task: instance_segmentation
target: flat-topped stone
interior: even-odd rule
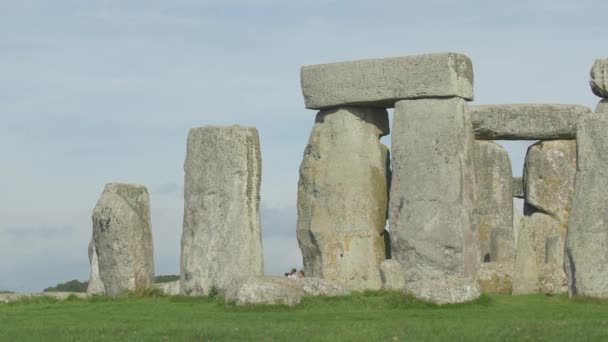
[[[351,105],[393,108],[394,102],[405,99],[449,97],[459,97],[469,100],[473,100],[473,72],[471,60],[465,55],[454,53],[442,53],[379,59],[373,59],[307,66],[301,68],[301,82],[306,108],[313,109],[323,109],[340,106]]]
[[[472,105],[467,107],[470,114],[476,139],[481,140],[540,140],[563,139],[576,139],[577,121],[583,116],[591,113],[591,109],[587,107],[578,105],[544,104],[508,104],[504,105]]]
[[[590,85],[593,93],[598,96],[604,98],[608,98],[608,58],[603,59],[597,59],[593,65],[590,72],[591,79],[590,81]]]

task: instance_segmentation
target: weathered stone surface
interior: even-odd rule
[[[380,272],[383,284],[383,289],[389,291],[403,291],[405,288],[405,276],[403,266],[399,262],[395,260],[390,259],[383,261],[380,265]]]
[[[540,140],[563,139],[574,139],[576,135],[577,122],[582,117],[591,113],[590,108],[577,105],[531,104],[511,104],[507,105],[473,105],[468,107],[472,121],[476,139],[485,140]]]
[[[568,279],[568,291],[571,296],[580,295],[607,298],[608,294],[608,242],[608,200],[606,193],[608,186],[608,122],[608,117],[604,114],[593,114],[583,119],[579,125],[579,129],[577,137],[577,170],[575,182],[576,185],[566,242],[564,265]]]
[[[33,299],[46,297],[47,298],[51,298],[56,300],[61,301],[65,300],[71,297],[77,297],[75,298],[85,299],[90,297],[90,295],[85,293],[71,292],[44,292],[42,293],[23,294],[19,293],[0,293],[0,303],[10,303],[22,300],[29,300]]]
[[[557,219],[561,225],[561,236],[565,238],[574,189],[574,180],[576,172],[576,140],[555,140],[539,142],[529,147],[526,155],[524,171],[525,202],[535,210],[548,214]]]
[[[397,100],[430,97],[459,97],[469,100],[473,100],[473,71],[472,64],[469,58],[463,55],[454,53],[443,53],[381,59],[375,59],[316,65],[301,67],[301,82],[306,108],[313,109],[322,109],[341,106],[354,105],[369,107],[392,107]]]
[[[528,224],[526,216],[523,226],[519,229],[517,249],[513,273],[512,290],[512,294],[530,294],[537,293],[539,289],[539,274],[536,251],[533,247],[533,234],[534,234],[532,225]]]
[[[520,198],[524,199],[524,191],[523,178],[521,177],[514,177],[513,180],[512,185],[513,193],[513,197]]]
[[[480,286],[474,278],[466,278],[449,276],[444,279],[438,280],[424,280],[406,283],[406,291],[412,294],[416,297],[420,299],[438,304],[442,304],[461,303],[471,301],[476,299],[481,295],[482,291]]]
[[[314,277],[304,277],[302,278],[297,278],[296,280],[297,284],[302,292],[302,296],[327,296],[331,297],[338,296],[345,296],[350,294],[350,291],[345,287],[339,284],[334,283],[330,282],[325,279],[318,278]]]
[[[481,288],[483,293],[506,294],[511,294],[513,285],[512,274],[513,276],[513,264],[499,263],[495,262],[481,263],[477,273],[477,280]]]
[[[207,295],[212,286],[222,291],[234,276],[263,275],[263,258],[260,219],[259,212],[261,173],[261,161],[259,140],[257,129],[237,126],[221,127],[208,126],[189,130],[185,165],[184,220],[183,224],[180,285],[182,295]]]
[[[524,218],[522,212],[521,212],[518,207],[514,212],[513,226],[514,240],[517,246],[518,241],[518,235],[520,230],[523,225],[523,220]]]
[[[559,264],[551,263],[542,264],[539,270],[539,289],[541,293],[550,294],[558,294],[567,293],[567,279],[564,274],[563,262]],[[561,254],[563,255],[563,251]]]
[[[591,79],[590,81],[590,85],[593,93],[598,96],[604,98],[608,98],[608,58],[604,59],[597,59],[593,65],[590,72]]]
[[[450,297],[456,302],[467,299],[476,292],[455,289],[444,296],[434,290],[424,290],[425,284],[437,283],[437,289],[450,288],[449,278],[465,278],[461,281],[454,280],[455,284],[468,284],[469,280],[475,277],[479,256],[478,239],[473,212],[475,187],[474,162],[474,141],[468,113],[464,109],[464,100],[458,98],[406,100],[397,102],[395,108],[392,141],[392,176],[389,217],[390,221],[392,257],[404,266],[407,285],[414,294],[421,297],[436,293],[438,302]],[[462,293],[462,298],[451,297]]]
[[[234,278],[227,282],[225,301],[239,305],[263,304],[270,305],[284,305],[293,306],[297,304],[301,301],[302,293],[296,280],[285,277],[255,276],[248,276],[250,277]]]
[[[167,295],[172,296],[179,295],[180,293],[180,284],[179,279],[175,281],[162,283],[158,283],[154,284],[154,288],[159,290],[163,293]]]
[[[154,274],[154,258],[151,226],[150,222],[149,199],[147,189],[143,186],[129,184],[111,183],[106,185],[102,194],[93,212],[93,237],[98,258],[99,274],[104,285],[106,294],[110,296],[116,296],[124,291],[152,287]]]
[[[507,152],[502,146],[490,141],[475,141],[475,171],[476,193],[475,191],[478,234],[480,249],[480,261],[514,262],[515,246],[513,234],[513,196],[511,163]],[[491,253],[491,242],[494,242],[495,252],[499,252],[500,243],[500,254]]]
[[[309,276],[324,278],[354,290],[380,289],[382,285],[378,266],[385,258],[385,246],[382,234],[385,226],[388,201],[388,149],[379,142],[379,137],[388,133],[388,118],[386,110],[350,107],[323,111],[318,114],[300,168],[300,179],[298,187],[298,212],[297,235],[300,248],[302,252],[305,272]]]
[[[608,99],[604,99],[600,101],[596,107],[595,113],[608,113]]]
[[[98,257],[95,248],[94,240],[92,238],[88,248],[88,252],[91,269],[90,276],[87,288],[87,293],[92,294],[105,294],[105,288],[101,279],[99,273]]]

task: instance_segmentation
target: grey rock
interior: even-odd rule
[[[228,286],[226,288],[225,301],[229,303],[234,303],[237,305],[252,305],[257,304],[294,306],[301,302],[302,293],[298,285],[297,280],[284,277],[256,276],[250,276],[248,277],[234,278],[227,282]]]
[[[536,251],[533,246],[533,226],[529,224],[526,217],[518,235],[517,251],[515,261],[512,280],[512,294],[531,294],[539,292],[539,272]],[[546,216],[541,214],[539,215]]]
[[[149,200],[147,189],[143,186],[129,184],[111,183],[106,185],[103,192],[93,212],[93,237],[98,258],[99,274],[105,288],[106,295],[114,297],[126,291],[152,287],[154,275],[154,256],[150,221]]]
[[[306,274],[343,285],[353,290],[380,289],[382,285],[378,266],[385,258],[385,243],[382,234],[385,227],[388,202],[388,149],[378,141],[380,136],[388,133],[388,117],[385,109],[377,109],[347,107],[319,112],[301,163],[298,190],[298,212],[297,235]]]
[[[591,108],[575,105],[539,104],[510,104],[508,105],[473,105],[468,107],[472,120],[476,139],[485,140],[540,140],[563,139],[574,139],[576,135],[577,122],[582,117],[591,113]]]
[[[404,99],[432,97],[459,97],[469,100],[473,100],[473,71],[472,64],[469,58],[463,55],[455,53],[443,53],[380,59],[375,59],[316,65],[301,67],[301,84],[306,107],[310,109],[323,109],[342,106],[353,105],[368,107],[393,107],[395,102]]]
[[[604,59],[597,59],[593,65],[590,72],[591,79],[590,81],[590,85],[593,93],[598,96],[604,98],[608,98],[608,58]]]
[[[519,210],[514,210],[513,221],[513,228],[514,240],[517,244],[519,240],[518,239],[518,235],[520,230],[523,225],[523,220],[524,218],[522,212]]]
[[[175,296],[180,294],[180,284],[179,279],[175,281],[162,283],[158,283],[154,284],[153,288],[157,289],[163,293],[163,294],[171,296]]]
[[[608,298],[608,255],[607,251],[608,241],[608,199],[605,192],[608,187],[608,124],[608,117],[604,114],[593,114],[583,119],[579,126],[577,141],[577,172],[575,178],[575,190],[572,211],[570,216],[566,242],[564,265],[568,279],[568,291],[571,296],[579,295],[604,298]]]
[[[406,292],[413,294],[417,298],[437,304],[442,304],[463,303],[477,299],[482,293],[481,287],[474,278],[465,278],[451,276],[441,280],[424,280],[406,283]]]
[[[513,273],[513,264],[490,262],[479,264],[477,275],[477,281],[479,284],[483,293],[504,294],[511,294],[513,283],[512,277]]]
[[[561,225],[561,234],[554,234],[565,237],[568,220],[571,209],[574,187],[574,181],[576,170],[576,140],[555,140],[539,142],[529,147],[526,155],[524,171],[525,203],[536,211],[545,213],[557,219]]]
[[[383,284],[383,289],[389,291],[403,291],[405,288],[405,275],[403,267],[399,262],[395,260],[390,259],[383,261],[380,265],[380,272]]]
[[[314,277],[305,277],[301,278],[297,278],[296,282],[301,291],[303,296],[326,296],[330,297],[341,296],[345,296],[350,294],[350,291],[345,287],[339,284],[334,283],[330,282],[325,279],[318,278]]]
[[[514,197],[523,199],[524,197],[524,191],[523,178],[521,177],[514,177],[512,182],[513,196]]]
[[[513,180],[510,160],[507,152],[502,146],[490,141],[475,141],[475,175],[476,189],[475,193],[478,233],[480,248],[480,261],[486,260],[512,263],[515,255],[515,245],[513,231],[513,193],[512,184]],[[494,253],[492,253],[492,243],[494,247]]]
[[[595,113],[608,113],[608,99],[604,99],[600,101],[596,107]]]
[[[263,256],[259,210],[261,174],[261,160],[259,139],[257,129],[237,126],[209,126],[189,130],[186,159],[184,164],[185,176],[184,211],[181,257],[181,275],[180,279],[181,293],[187,295],[207,295],[212,288],[222,292],[234,276],[250,276],[263,274]]]
[[[389,216],[390,224],[392,257],[403,265],[407,283],[423,282],[409,287],[416,296],[425,296],[431,292],[424,291],[416,294],[425,284],[447,282],[437,288],[449,288],[448,279],[463,278],[462,284],[468,284],[469,279],[475,277],[479,258],[478,239],[473,211],[475,186],[474,163],[474,141],[468,113],[464,109],[464,100],[458,98],[406,100],[397,102],[395,108],[392,139],[392,174]],[[454,290],[453,295],[460,293],[468,299],[473,292]],[[460,302],[458,298],[438,294],[437,302],[447,298],[453,298],[455,302]]]
[[[87,293],[92,294],[98,294],[102,295],[105,294],[105,287],[103,283],[99,274],[98,256],[95,247],[94,241],[95,240],[91,239],[88,250],[91,269],[90,276],[87,288]]]

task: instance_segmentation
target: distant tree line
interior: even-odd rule
[[[58,284],[52,287],[45,288],[42,292],[82,292],[82,293],[86,292],[88,285],[88,281],[80,281],[75,279],[67,282]],[[154,283],[164,283],[179,280],[179,275],[159,275],[154,278]]]

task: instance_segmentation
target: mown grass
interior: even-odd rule
[[[251,341],[471,341],[521,340],[536,341],[608,341],[608,301],[589,299],[570,300],[564,296],[484,296],[471,304],[438,306],[395,293],[369,292],[342,298],[306,298],[296,307],[279,307],[257,306],[240,307],[226,304],[217,299],[184,297],[165,297],[156,292],[130,293],[116,300],[100,297],[84,300],[72,298],[60,303],[44,297],[0,306],[0,341],[222,341],[226,340]]]

